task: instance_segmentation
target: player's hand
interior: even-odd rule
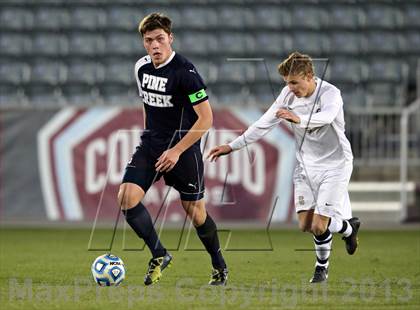
[[[300,118],[292,112],[286,109],[279,109],[276,113],[276,117],[279,118],[284,119],[290,122],[298,124],[300,123]]]
[[[223,155],[226,155],[232,152],[232,148],[228,145],[221,145],[212,149],[207,156],[206,159],[210,159],[211,163],[213,161],[217,161],[218,158]]]
[[[182,152],[179,149],[175,148],[170,148],[161,154],[156,163],[155,166],[157,172],[167,172],[173,169],[176,164],[177,163]]]

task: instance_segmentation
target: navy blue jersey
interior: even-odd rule
[[[167,61],[155,68],[148,55],[138,60],[135,66],[135,74],[139,90],[139,94],[142,98],[146,113],[146,130],[142,137],[142,141],[147,139],[153,144],[162,146],[171,141],[177,142],[184,136],[197,120],[197,115],[192,107],[208,99],[205,91],[206,87],[201,77],[192,63],[188,61],[185,57],[173,52]],[[200,140],[195,143],[199,145]],[[175,135],[175,140],[172,140]]]

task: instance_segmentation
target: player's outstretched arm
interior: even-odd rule
[[[206,157],[206,159],[210,159],[211,162],[216,161],[220,156],[229,154],[233,151],[231,147],[229,145],[225,144],[226,145],[221,145],[216,147],[212,149]]]
[[[176,164],[181,154],[190,147],[204,135],[204,133],[208,131],[212,125],[213,117],[211,107],[207,99],[199,104],[198,104],[193,107],[198,117],[198,118],[194,124],[189,130],[187,134],[173,147],[167,150],[161,154],[157,161],[155,165],[156,171],[161,172],[167,172],[171,170]]]

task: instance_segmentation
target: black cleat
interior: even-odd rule
[[[221,268],[219,269],[213,268],[211,276],[211,278],[208,284],[211,285],[219,286],[220,285],[225,286],[227,282],[228,274],[228,269],[226,268]]]
[[[313,277],[310,279],[310,283],[320,283],[328,280],[328,268],[316,265],[315,270]]]
[[[159,281],[162,275],[162,271],[167,267],[171,266],[172,256],[168,253],[166,253],[165,256],[161,257],[153,258],[149,261],[149,265],[148,270],[144,279],[144,284],[146,285],[150,285]]]
[[[346,237],[342,237],[342,238],[345,242],[346,246],[346,249],[349,255],[353,255],[355,252],[358,246],[358,238],[357,236],[360,225],[361,224],[359,219],[355,217],[356,218],[352,218],[348,221],[352,228],[352,232],[350,236]]]

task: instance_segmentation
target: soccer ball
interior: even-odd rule
[[[94,280],[98,285],[103,286],[117,286],[124,280],[126,272],[123,261],[118,257],[114,255],[110,254],[105,254],[96,258],[92,265],[91,269]]]

